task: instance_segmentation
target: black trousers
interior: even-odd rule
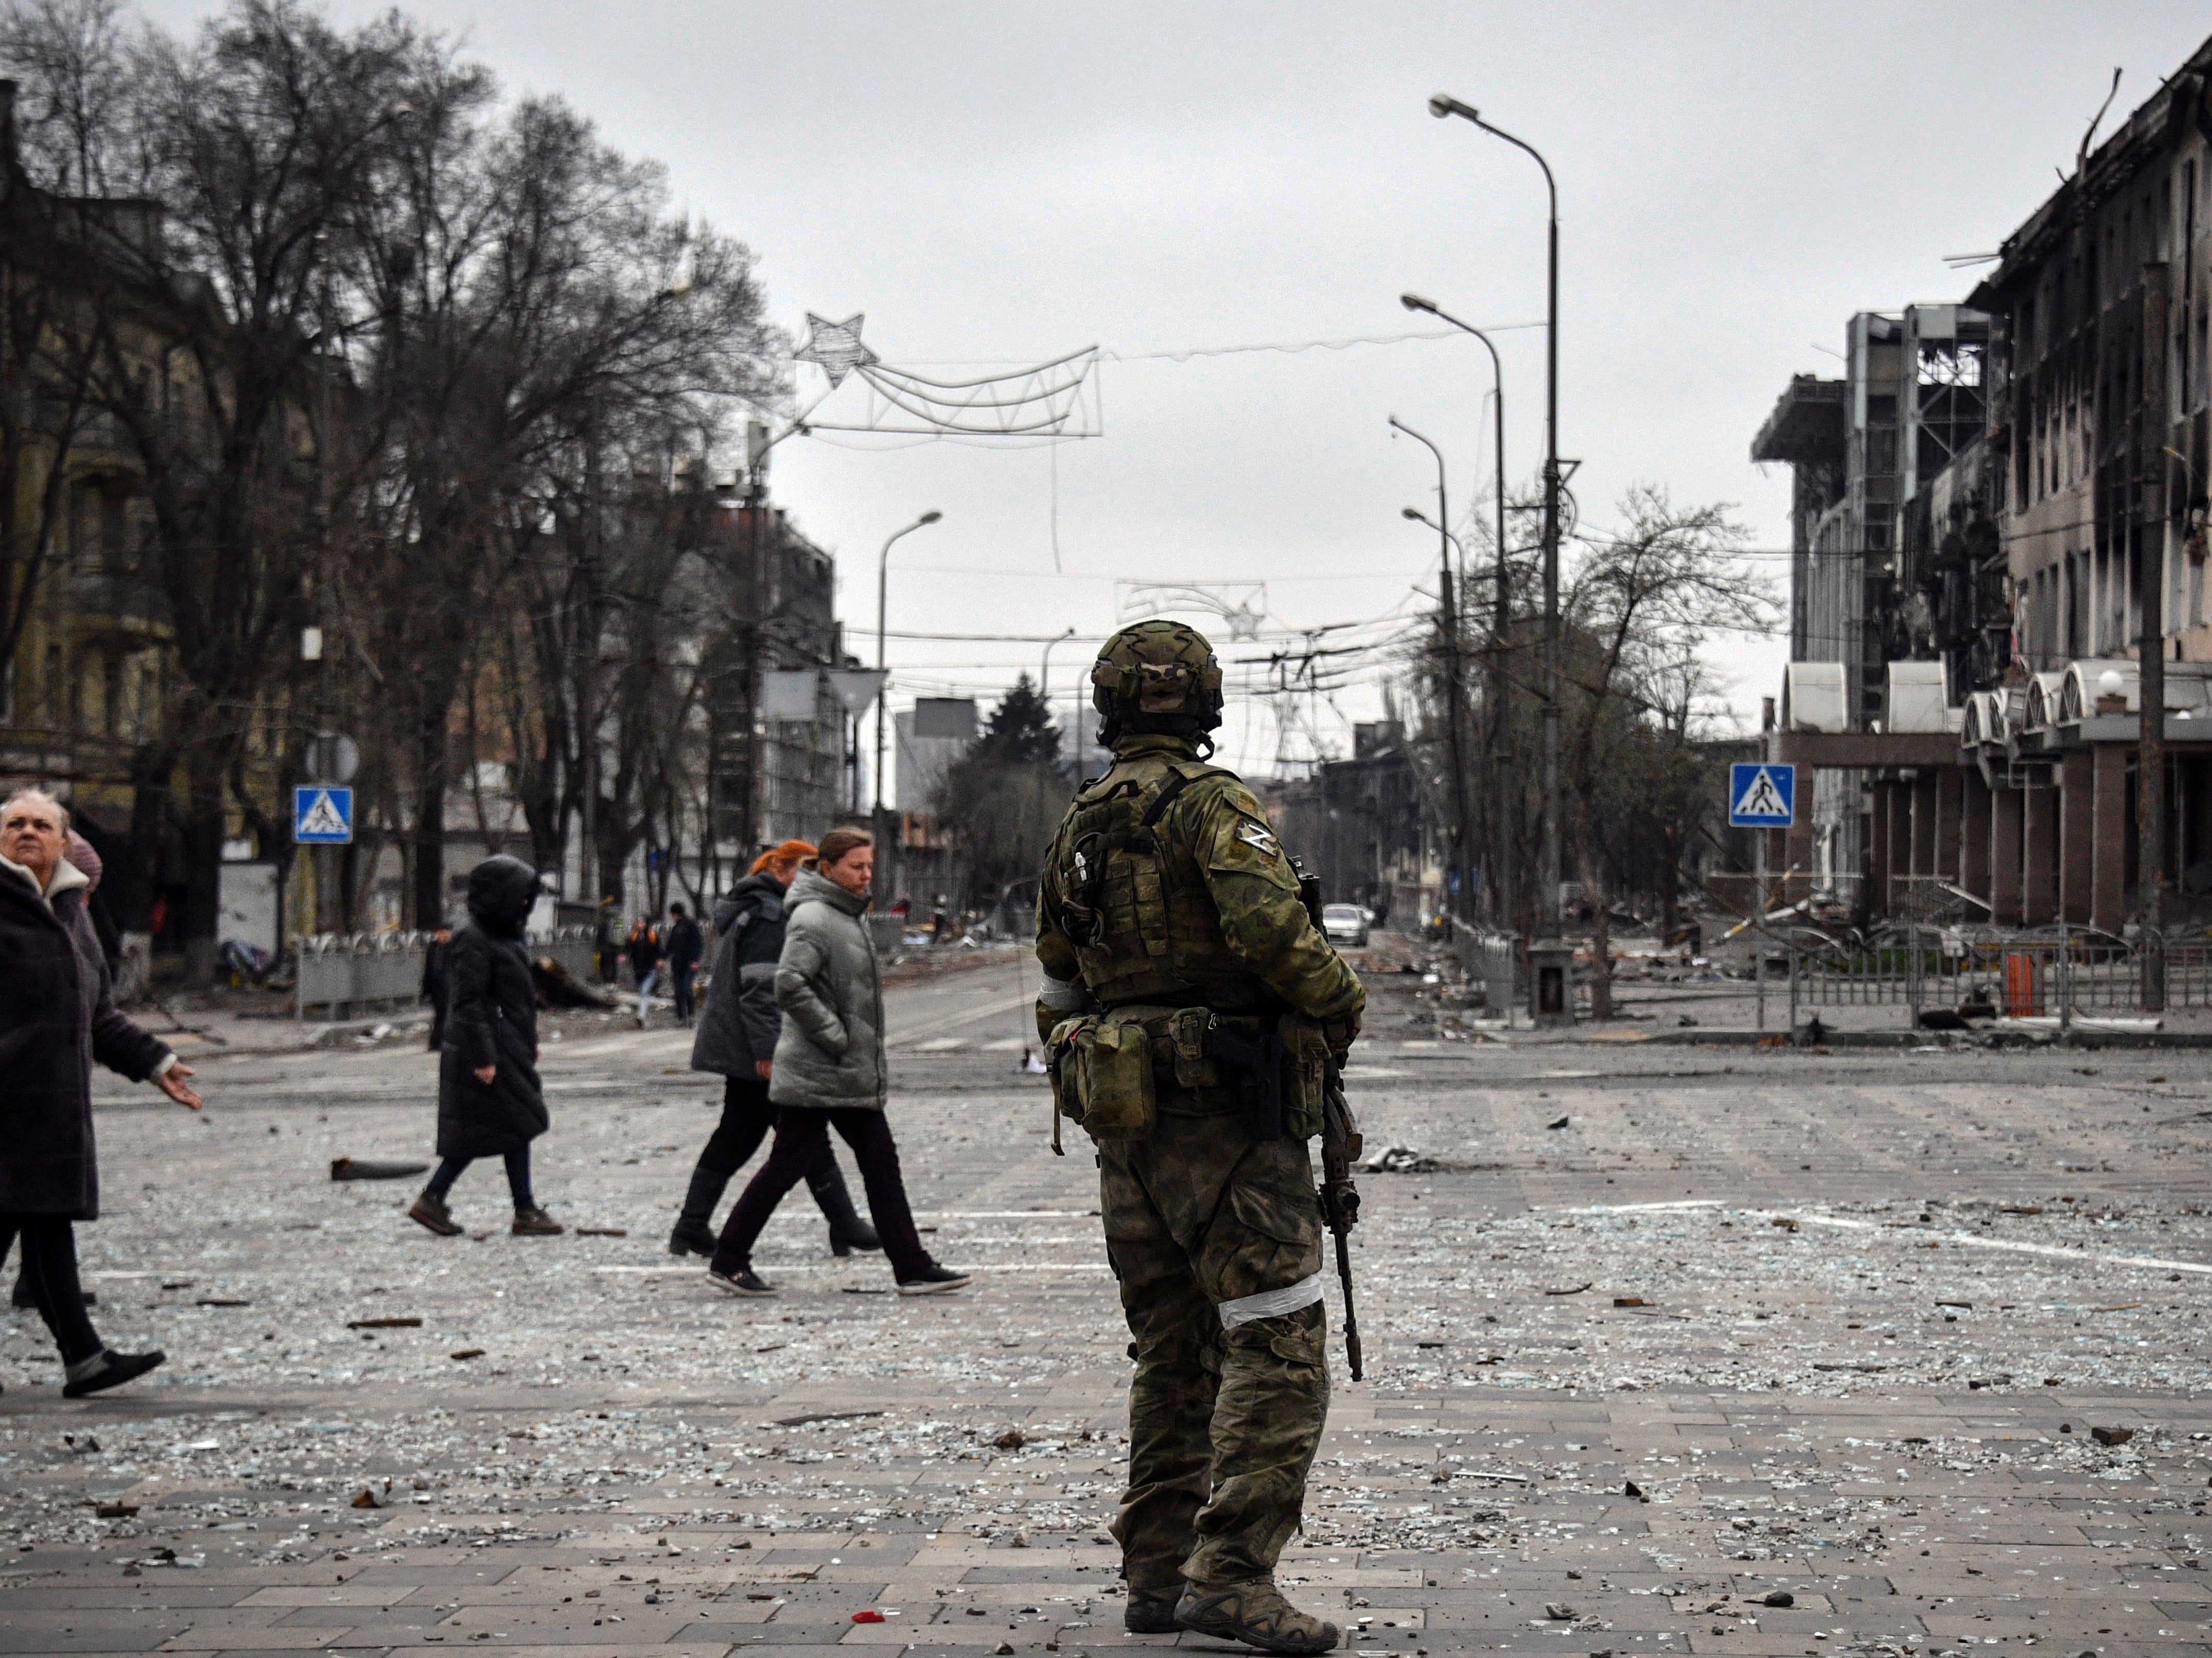
[[[915,1278],[933,1263],[921,1243],[903,1187],[896,1148],[883,1110],[875,1108],[787,1107],[777,1110],[775,1141],[769,1157],[733,1206],[722,1231],[711,1265],[714,1271],[730,1274],[750,1266],[751,1248],[782,1198],[807,1172],[816,1157],[831,1156],[827,1134],[833,1125],[852,1150],[861,1173],[872,1217],[896,1276],[902,1281]]]
[[[681,1021],[689,1021],[696,1015],[693,983],[696,969],[696,963],[685,963],[671,967],[675,1016]]]
[[[56,1215],[0,1213],[0,1260],[19,1236],[22,1246],[24,1277],[40,1315],[55,1339],[65,1365],[96,1357],[104,1348],[91,1322],[83,1301],[70,1219]]]

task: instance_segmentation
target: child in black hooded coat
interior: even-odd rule
[[[447,1002],[441,1058],[437,1151],[442,1161],[410,1212],[410,1218],[445,1236],[464,1230],[452,1219],[446,1198],[462,1171],[477,1157],[503,1157],[515,1212],[511,1230],[520,1236],[553,1236],[565,1230],[537,1205],[532,1188],[528,1144],[550,1126],[538,1074],[535,990],[522,933],[540,889],[536,871],[515,858],[501,854],[477,865],[470,875],[466,901],[471,923],[454,934],[446,953]]]

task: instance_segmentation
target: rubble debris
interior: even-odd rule
[[[2094,1426],[2091,1430],[2092,1437],[2098,1444],[2109,1447],[2124,1444],[2134,1439],[2136,1430],[2124,1427],[2111,1427]]]
[[[1647,1493],[1641,1489],[1635,1481],[1632,1479],[1625,1482],[1624,1494],[1640,1502],[1648,1503],[1650,1500]]]
[[[375,1509],[386,1506],[372,1489],[364,1486],[351,1501],[350,1507],[359,1509]]]
[[[454,1351],[449,1354],[450,1358],[458,1361],[471,1360],[484,1356],[485,1350],[481,1348],[471,1348]]]
[[[1546,1604],[1545,1612],[1547,1619],[1559,1621],[1571,1621],[1577,1615],[1571,1604],[1561,1602],[1551,1602]]]
[[[540,1006],[610,1010],[619,1007],[618,999],[611,991],[602,991],[579,980],[557,961],[549,956],[532,958],[532,977]]]
[[[618,1238],[627,1237],[628,1234],[627,1228],[605,1228],[579,1226],[573,1229],[574,1235],[580,1236],[598,1236]]]
[[[1586,1282],[1570,1288],[1547,1288],[1541,1292],[1547,1297],[1563,1297],[1577,1295],[1586,1291],[1594,1286],[1592,1282]]]
[[[784,1427],[798,1427],[818,1423],[882,1417],[885,1412],[879,1410],[858,1411],[811,1413],[775,1419],[774,1425]]]
[[[140,1505],[124,1502],[97,1503],[94,1506],[95,1517],[102,1519],[125,1519],[136,1516],[140,1511]]]
[[[1771,1608],[1786,1608],[1794,1606],[1794,1594],[1788,1590],[1774,1590],[1764,1596],[1759,1604]]]
[[[1618,1296],[1613,1298],[1613,1305],[1617,1308],[1642,1308],[1654,1304],[1639,1297],[1634,1296]]]
[[[1547,1122],[1544,1127],[1548,1130],[1563,1130],[1570,1125],[1571,1118],[1569,1114],[1562,1114],[1555,1120]]]
[[[348,1321],[348,1329],[421,1328],[423,1321],[418,1316],[386,1316]]]
[[[996,1437],[993,1442],[998,1449],[1019,1449],[1028,1442],[1018,1428],[1009,1428]]]
[[[342,1156],[331,1161],[331,1177],[333,1181],[404,1179],[428,1172],[429,1165],[422,1162],[365,1159]]]
[[[1437,1159],[1425,1156],[1410,1145],[1393,1145],[1371,1155],[1360,1164],[1364,1170],[1374,1173],[1437,1173],[1443,1167]]]

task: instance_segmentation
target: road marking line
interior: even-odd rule
[[[1802,1224],[1838,1230],[1886,1233],[1922,1240],[1931,1239],[1974,1248],[2081,1262],[2212,1275],[2212,1264],[2188,1260],[1989,1237],[1960,1231],[1943,1231],[1907,1224],[1767,1209],[1743,1209],[1734,1212],[1753,1218],[1788,1218]],[[1645,1213],[1724,1208],[1729,1206],[1719,1199],[1688,1199],[1622,1205],[1576,1206],[1564,1211],[1571,1214]]]

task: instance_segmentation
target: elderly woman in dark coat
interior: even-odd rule
[[[25,790],[0,805],[0,1255],[20,1236],[32,1297],[62,1353],[65,1396],[80,1397],[119,1385],[161,1363],[161,1351],[124,1355],[106,1349],[90,1324],[78,1278],[71,1223],[97,1218],[98,1181],[89,1083],[94,1060],[134,1080],[153,1079],[172,1099],[197,1110],[203,1102],[185,1080],[192,1074],[161,1042],[131,1024],[113,1005],[108,969],[84,902],[91,879],[64,857],[69,814],[51,795]]]
[[[463,1229],[452,1219],[446,1198],[464,1169],[480,1157],[503,1157],[514,1209],[511,1231],[517,1236],[555,1236],[565,1230],[538,1206],[532,1192],[528,1145],[550,1125],[537,1070],[536,997],[522,932],[540,889],[536,872],[526,864],[502,853],[480,863],[469,876],[466,902],[471,921],[453,937],[446,958],[447,1008],[441,1063],[437,1151],[442,1161],[410,1212],[411,1218],[440,1236],[457,1236]]]

